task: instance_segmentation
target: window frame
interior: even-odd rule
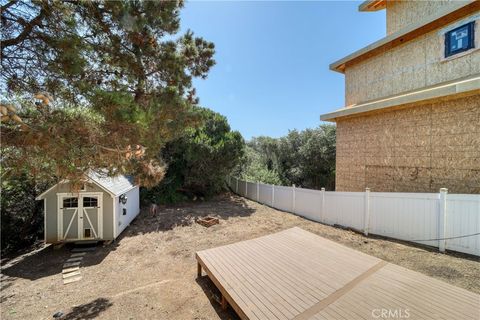
[[[63,198],[62,205],[62,207],[63,209],[78,208],[79,203],[78,198],[79,197],[65,197],[67,198]],[[73,200],[74,198],[76,201]],[[76,202],[76,205],[74,205],[75,203]]]
[[[460,53],[468,51],[475,48],[475,21],[470,21],[470,22],[463,24],[462,25],[450,30],[445,32],[444,37],[444,58],[448,58]],[[468,40],[468,44],[466,48],[462,48],[454,51],[450,51],[451,39],[451,33],[452,33],[460,29],[465,28],[466,26],[469,32]]]
[[[83,198],[82,203],[83,208],[98,208],[98,197],[91,196],[84,196],[83,195],[82,200]],[[87,204],[95,203],[95,205],[84,205],[86,204],[86,200],[88,200],[89,203]],[[96,201],[92,201],[93,198]]]

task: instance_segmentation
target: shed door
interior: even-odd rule
[[[59,219],[59,240],[75,240],[80,239],[79,234],[80,226],[79,209],[79,198],[74,196],[59,196]]]
[[[102,202],[102,195],[81,195],[82,213],[82,221],[83,219],[82,235],[83,239],[101,239],[103,235],[101,230]]]
[[[58,241],[98,239],[102,239],[103,235],[102,216],[103,212],[102,207],[103,202],[102,193],[84,193],[80,194],[58,194]]]

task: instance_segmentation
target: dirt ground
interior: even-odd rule
[[[196,251],[261,236],[292,227],[297,226],[352,248],[439,279],[480,294],[480,264],[478,259],[463,255],[441,254],[432,249],[416,247],[386,239],[366,237],[359,234],[310,221],[294,215],[282,212],[230,194],[226,194],[210,201],[162,207],[159,215],[152,217],[144,211],[114,244],[98,247],[96,251],[87,253],[82,263],[81,272],[83,277],[79,282],[63,285],[61,271],[63,263],[70,255],[70,247],[55,250],[51,247],[35,250],[9,261],[2,261],[1,319],[52,319],[54,312],[61,311],[66,319],[237,319],[232,309],[222,312],[213,297],[218,294],[214,286],[207,277],[196,279],[196,262],[194,256]],[[211,215],[220,218],[220,224],[208,229],[194,222],[196,217]]]

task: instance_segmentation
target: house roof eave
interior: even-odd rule
[[[427,102],[448,97],[468,96],[478,94],[480,94],[480,74],[479,74],[459,80],[448,82],[433,86],[396,95],[363,103],[360,104],[339,109],[335,111],[321,115],[320,120],[332,122],[336,122],[339,118],[392,108],[413,103]]]

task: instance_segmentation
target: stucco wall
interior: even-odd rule
[[[470,97],[389,111],[380,112],[370,115],[339,119],[337,123],[336,190],[341,191],[363,191],[367,186],[373,191],[398,192],[437,192],[442,187],[448,188],[450,193],[480,193],[480,94]]]
[[[421,19],[433,14],[440,9],[449,5],[453,2],[458,2],[459,0],[420,0],[395,0],[395,1],[386,1],[386,12],[387,34],[390,34],[404,28],[410,24],[414,23]]]
[[[430,86],[480,73],[480,11],[467,17],[440,29],[435,30],[397,47],[358,63],[347,67],[345,71],[345,96],[346,106],[360,103]],[[447,59],[444,58],[444,36],[445,32],[472,20],[476,20],[475,39],[475,48],[467,52],[458,54]]]

